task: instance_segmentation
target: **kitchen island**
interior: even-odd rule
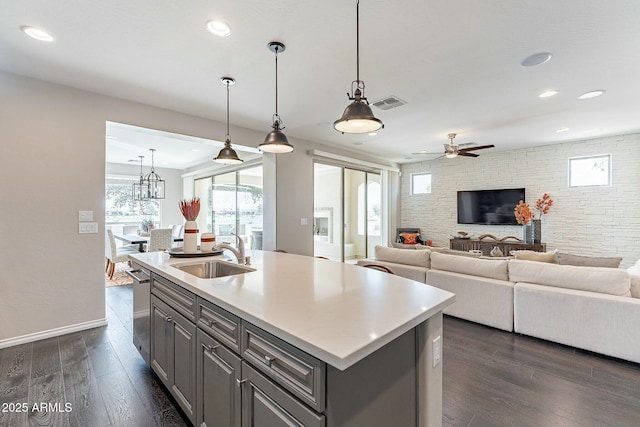
[[[210,263],[227,264],[221,256],[202,258],[172,258],[160,252],[131,255],[133,263],[151,272],[150,297],[150,365],[195,425],[263,426],[282,425],[345,426],[439,426],[442,422],[442,310],[455,301],[453,294],[424,284],[375,270],[313,257],[273,252],[251,251],[251,271],[214,278],[200,278],[187,265]]]

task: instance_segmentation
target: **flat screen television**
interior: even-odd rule
[[[472,191],[457,191],[457,208],[458,224],[464,224],[501,225],[517,225],[513,210],[520,200],[525,200],[525,188],[516,188],[514,189],[482,190]]]

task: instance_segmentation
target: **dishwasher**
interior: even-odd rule
[[[126,272],[134,280],[133,289],[133,343],[147,364],[151,364],[149,355],[150,347],[150,272],[134,262],[132,262],[132,269]]]

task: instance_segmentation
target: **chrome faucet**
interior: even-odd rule
[[[216,245],[214,249],[220,250],[222,249],[226,249],[230,251],[234,254],[237,259],[237,263],[242,265],[245,264],[245,253],[244,242],[242,238],[236,234],[232,232],[231,234],[235,236],[237,244],[237,249],[227,243],[221,243]]]

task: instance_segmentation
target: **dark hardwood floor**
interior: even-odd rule
[[[0,427],[39,426],[117,427],[126,426],[138,427],[157,426],[188,426],[176,404],[168,397],[158,379],[139,355],[132,343],[132,285],[106,288],[108,326],[75,333],[0,350]],[[33,404],[50,404],[41,411],[33,411]],[[29,411],[18,412],[15,404],[26,404]]]
[[[444,343],[443,426],[581,426],[640,426],[640,365],[617,360],[532,338],[505,332],[445,316],[444,327]],[[188,425],[172,399],[168,397],[156,376],[145,364],[131,342],[132,286],[106,288],[108,326],[0,350],[0,426],[79,426],[83,427],[118,426],[183,426]],[[18,412],[15,404],[26,404],[29,411]],[[32,411],[34,404],[49,405],[39,411]]]

